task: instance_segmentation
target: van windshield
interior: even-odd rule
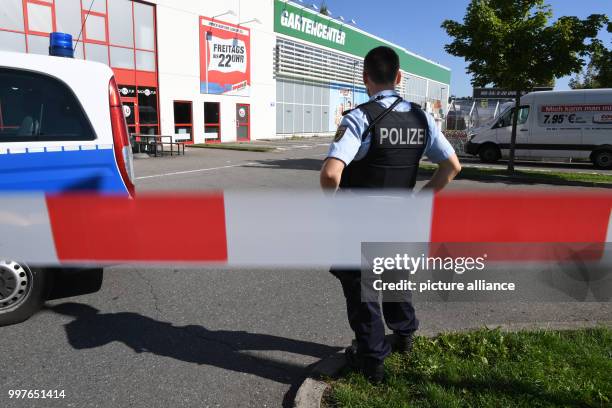
[[[95,134],[80,105],[74,93],[61,81],[45,75],[25,71],[10,69],[0,69],[0,142],[56,141],[95,140]]]

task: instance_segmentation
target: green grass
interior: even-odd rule
[[[275,148],[268,146],[256,145],[248,143],[206,143],[204,144],[197,144],[187,145],[188,148],[202,148],[215,149],[236,150],[240,151],[263,152],[267,152],[275,150]]]
[[[516,170],[513,175],[509,175],[505,169],[494,168],[464,167],[457,178],[470,179],[486,178],[513,181],[521,183],[564,184],[572,184],[579,183],[588,184],[596,186],[599,184],[608,184],[612,185],[612,175],[596,173],[568,172],[543,171],[535,170]],[[433,172],[438,166],[424,163],[420,163],[420,169],[425,172]]]
[[[612,401],[612,330],[603,328],[569,331],[545,331],[506,333],[499,330],[486,329],[465,333],[442,334],[434,338],[416,337],[413,353],[408,356],[393,353],[385,362],[386,378],[384,383],[376,386],[370,384],[360,374],[350,373],[340,379],[331,381],[331,390],[326,396],[327,407],[374,408],[423,407],[611,407]]]

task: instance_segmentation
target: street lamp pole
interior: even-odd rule
[[[352,108],[356,107],[355,106],[355,74],[357,63],[357,61],[353,61],[353,65],[352,84]]]

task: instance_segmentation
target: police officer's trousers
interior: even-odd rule
[[[385,339],[385,328],[382,320],[380,302],[362,302],[361,291],[361,273],[359,269],[353,270],[337,269],[333,268],[329,271],[340,280],[346,300],[348,318],[350,326],[355,333],[358,347],[358,352],[361,356],[382,361],[391,351],[391,346]],[[382,302],[382,314],[388,328],[398,335],[403,336],[408,336],[418,329],[418,322],[416,318],[414,308],[408,297],[405,302]]]

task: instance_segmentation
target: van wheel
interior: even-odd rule
[[[50,278],[44,269],[31,268],[24,264],[13,261],[0,261],[0,326],[5,326],[21,322],[27,319],[40,309],[44,302],[48,291]]]
[[[600,150],[592,153],[592,161],[595,167],[603,169],[612,169],[612,150]]]
[[[480,147],[479,152],[479,156],[481,161],[485,163],[494,163],[498,161],[501,157],[501,151],[496,145],[488,143]]]

